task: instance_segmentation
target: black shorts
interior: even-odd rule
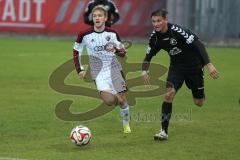
[[[170,69],[168,73],[167,81],[168,83],[167,88],[174,87],[175,90],[177,91],[181,88],[184,81],[189,89],[191,89],[193,97],[199,99],[205,98],[204,89],[204,74],[203,69],[200,69],[193,73],[185,73],[177,71]]]

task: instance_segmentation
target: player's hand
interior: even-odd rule
[[[116,51],[116,45],[114,43],[110,42],[106,44],[104,48],[107,52],[111,52],[115,53]]]
[[[149,84],[150,86],[150,77],[147,72],[148,71],[142,71],[142,78],[145,86],[146,88]]]
[[[83,71],[79,72],[80,79],[81,78],[85,78],[86,76],[86,71]]]
[[[209,74],[213,79],[217,79],[219,77],[219,73],[212,63],[208,63],[210,64],[207,64],[207,67]]]

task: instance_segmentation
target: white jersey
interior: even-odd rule
[[[79,33],[78,37],[74,45],[74,50],[78,51],[79,55],[79,64],[82,70],[83,68],[81,64],[81,57],[84,46],[86,46],[87,52],[89,56],[89,62],[91,73],[93,79],[97,79],[95,78],[100,75],[102,76],[107,75],[111,76],[111,72],[114,71],[118,71],[118,72],[122,70],[122,68],[120,64],[117,59],[116,55],[114,53],[106,51],[104,46],[108,43],[113,43],[117,45],[118,47],[121,44],[120,39],[118,35],[115,31],[108,29],[106,29],[102,32],[96,32],[92,29],[82,33]],[[76,66],[76,61],[75,64]]]

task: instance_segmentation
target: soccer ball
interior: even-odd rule
[[[75,144],[78,146],[86,145],[90,142],[91,136],[91,131],[86,126],[78,125],[80,126],[75,126],[77,127],[73,128],[70,134],[70,140]]]

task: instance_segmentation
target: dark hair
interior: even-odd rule
[[[168,13],[169,12],[165,9],[161,9],[159,10],[154,11],[151,13],[151,17],[154,16],[160,16],[164,18],[166,18]]]

